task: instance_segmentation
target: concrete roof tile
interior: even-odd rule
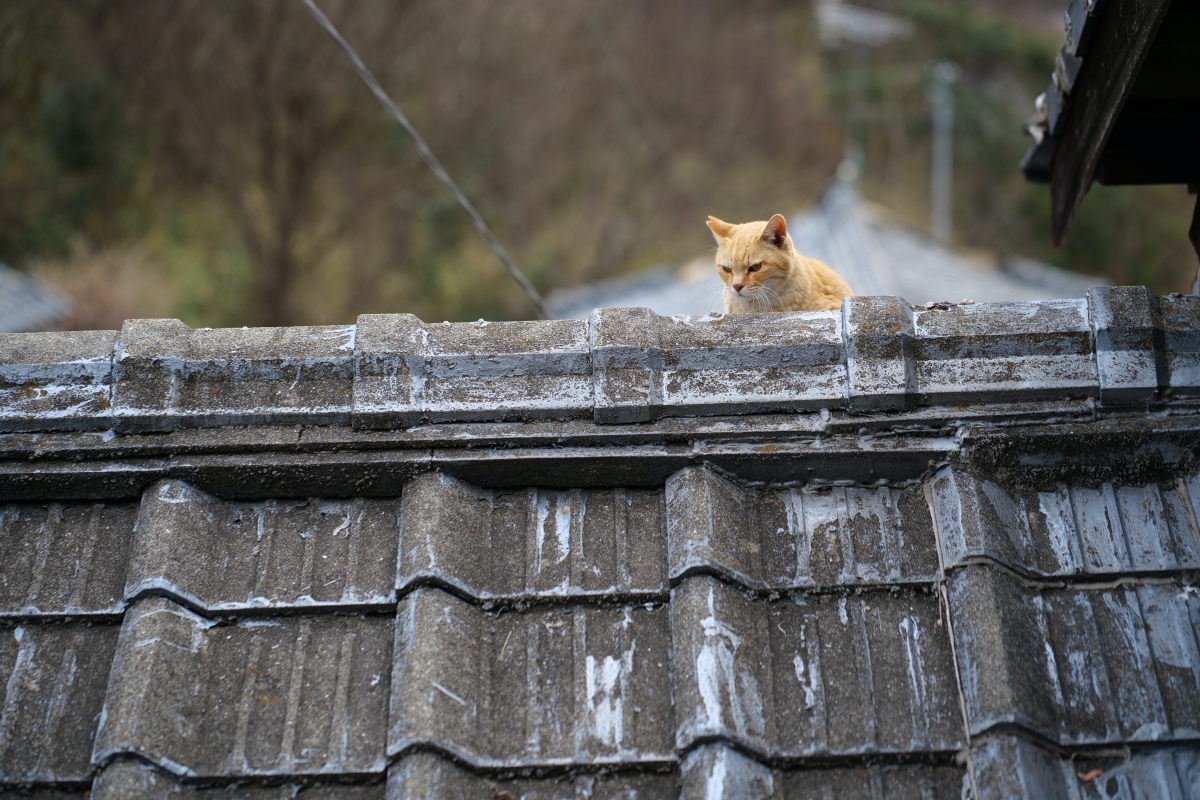
[[[394,754],[432,746],[476,766],[501,767],[642,762],[659,765],[673,761],[668,612],[664,606],[550,607],[493,615],[437,589],[421,588],[402,599],[397,620],[388,752]]]
[[[367,429],[406,427],[424,422],[515,419],[577,418],[590,416],[592,407],[591,370],[586,323],[568,320],[429,324],[411,315],[364,315],[359,318],[358,339],[355,347],[354,424]]]
[[[1180,747],[1160,746],[1140,749],[1123,754],[1082,752],[1063,757],[1016,736],[990,738],[971,754],[979,800],[1004,800],[1015,797],[1069,797],[1084,800],[1101,800],[1150,797],[1166,800],[1188,800],[1195,797],[1200,789],[1200,750],[1194,744]]]
[[[623,489],[604,491],[529,489],[509,492],[478,489],[441,473],[429,473],[408,483],[404,489],[398,589],[432,581],[479,599],[592,596],[664,595],[667,590],[665,556],[666,551],[661,492]]]
[[[101,614],[120,613],[123,609],[123,591],[130,547],[138,512],[137,506],[129,504],[73,503],[14,503],[0,507],[0,615]]]
[[[0,334],[0,431],[45,430],[101,430],[111,427],[111,393],[113,348],[118,333],[114,331],[86,331],[40,333]]]
[[[673,591],[671,606],[677,748],[684,749],[711,737],[722,737],[772,759],[956,750],[963,742],[949,638],[939,619],[938,601],[932,596],[870,595],[756,602],[704,575],[685,581]]]
[[[379,800],[383,788],[382,782],[349,784],[345,783],[249,783],[190,785],[182,782],[173,775],[136,759],[118,759],[105,766],[96,776],[88,800],[234,800],[294,800]]]
[[[843,362],[840,313],[830,311],[691,318],[663,318],[646,309],[598,309],[590,319],[596,420],[603,423],[643,422],[665,416],[686,416],[808,409],[843,405],[846,397],[846,374]]]
[[[180,777],[223,777],[381,773],[385,767],[384,751],[392,638],[390,617],[353,615],[304,615],[217,625],[165,599],[151,597],[132,606],[122,626],[94,754],[97,764],[122,755],[137,755]]]
[[[354,326],[233,329],[192,329],[177,320],[127,320],[116,343],[113,365],[113,423],[122,432],[163,431],[183,427],[203,427],[256,424],[349,424],[352,398]]]
[[[945,565],[950,568],[976,558],[988,558],[1027,574],[1049,577],[1179,571],[1200,568],[1200,538],[1188,480],[1171,485],[1120,486],[1105,482],[1095,488],[1060,484],[1051,491],[1012,490],[970,469],[951,467],[941,470],[930,483]],[[1200,475],[1188,479],[1194,484]]]
[[[711,572],[750,588],[762,590],[933,582],[938,576],[937,552],[929,511],[919,488],[905,490],[855,487],[755,489],[740,487],[706,467],[692,467],[671,476],[666,485],[670,573],[673,580],[697,572]]]
[[[1004,723],[1019,724],[1063,745],[1192,738],[1200,728],[1200,658],[1197,648],[1199,600],[1189,591],[1173,584],[1036,590],[1022,585],[1018,579],[981,567],[968,567],[950,578],[950,602],[966,707],[972,735]]]
[[[92,744],[105,695],[109,668],[117,643],[118,625],[89,622],[49,623],[27,622],[0,626],[0,686],[5,687],[0,718],[0,785],[19,783],[80,783],[90,779]]]
[[[180,481],[170,480],[151,485],[143,495],[125,590],[128,599],[147,593],[165,593],[207,610],[379,605],[392,607],[400,502],[384,500],[277,500],[248,503],[221,501]]]
[[[414,752],[403,757],[393,764],[388,773],[387,800],[406,800],[410,798],[444,798],[448,800],[475,800],[479,798],[528,798],[532,800],[575,800],[580,797],[596,800],[674,800],[680,797],[672,774],[606,772],[544,777],[487,777],[478,775],[432,753]]]

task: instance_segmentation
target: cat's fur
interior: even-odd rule
[[[840,276],[820,260],[804,257],[796,252],[782,216],[777,214],[766,222],[759,221],[740,224],[729,224],[709,215],[707,224],[717,240],[716,269],[725,285],[723,293],[726,314],[738,314],[777,311],[835,310],[840,308],[844,298],[853,295],[853,291]]]

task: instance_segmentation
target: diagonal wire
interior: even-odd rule
[[[409,134],[422,158],[468,216],[476,229],[515,280],[519,283],[534,304],[543,319],[552,319],[553,315],[538,291],[521,271],[493,233],[483,218],[451,178],[417,131],[380,85],[351,46],[312,0],[301,0],[321,26],[331,37],[351,62],[360,76],[384,107],[402,128]]]

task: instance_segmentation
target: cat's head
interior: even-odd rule
[[[717,241],[716,268],[729,293],[749,299],[761,299],[765,304],[778,285],[786,281],[792,267],[792,249],[784,218],[777,213],[766,222],[730,224],[709,215],[707,224]]]

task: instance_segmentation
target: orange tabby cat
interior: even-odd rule
[[[853,291],[838,274],[820,260],[804,257],[797,253],[787,232],[785,219],[776,213],[769,221],[729,224],[709,215],[707,224],[719,244],[715,260],[718,273],[726,285],[723,293],[726,314],[737,314],[774,311],[836,310],[840,308],[844,297],[853,295]]]

